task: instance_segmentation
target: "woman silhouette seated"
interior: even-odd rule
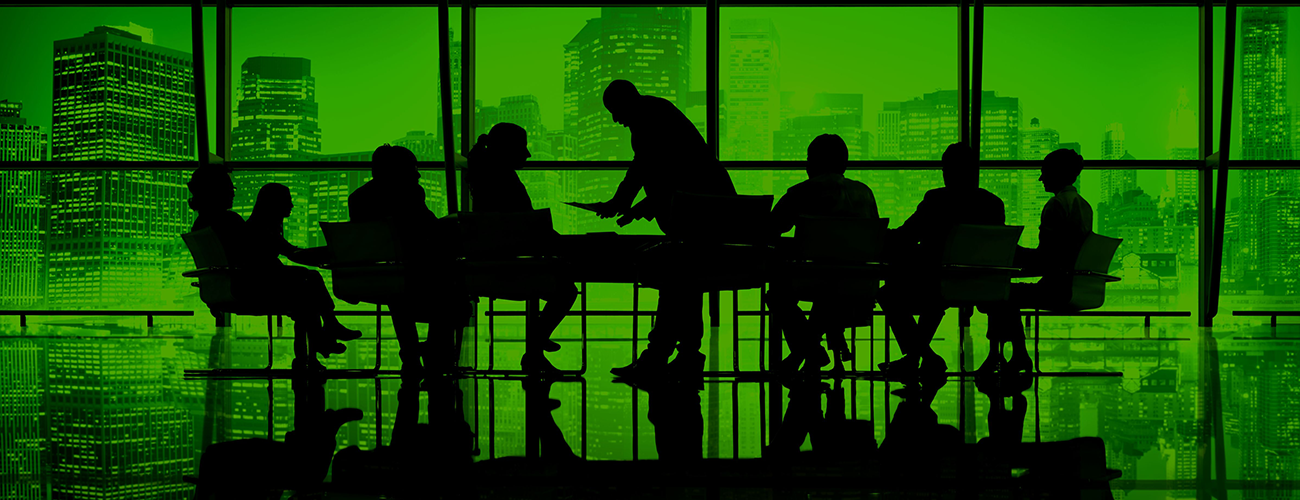
[[[311,304],[313,309],[320,311],[325,344],[314,349],[326,356],[343,352],[347,349],[339,340],[352,340],[360,337],[360,332],[344,327],[333,313],[334,302],[319,272],[302,267],[284,265],[278,257],[283,256],[298,264],[316,266],[328,262],[327,246],[303,249],[288,242],[283,235],[284,220],[291,214],[293,207],[291,191],[280,183],[268,183],[260,189],[253,209],[245,225],[246,239],[245,257],[247,267],[266,268],[275,280],[288,284],[295,294]]]
[[[360,332],[343,327],[332,313],[334,304],[318,272],[298,267],[282,265],[277,256],[293,247],[284,241],[282,234],[283,220],[293,207],[286,187],[273,188],[264,196],[260,193],[253,215],[248,222],[232,210],[235,188],[228,172],[220,167],[206,167],[195,171],[187,186],[191,192],[190,208],[198,213],[191,231],[210,228],[215,232],[232,264],[238,267],[256,270],[250,274],[260,282],[245,288],[255,295],[252,300],[287,309],[297,328],[303,327],[307,335],[295,335],[301,339],[312,338],[315,351],[326,355],[344,352],[346,347],[336,341],[359,338]],[[309,250],[305,252],[289,252],[296,258],[319,262],[321,251]],[[272,194],[282,188],[283,197]]]

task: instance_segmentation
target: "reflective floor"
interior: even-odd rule
[[[864,373],[779,384],[751,374],[708,377],[702,385],[638,384],[615,381],[608,369],[626,364],[641,347],[651,320],[624,317],[569,318],[556,336],[564,348],[548,357],[560,368],[587,371],[544,382],[504,372],[519,368],[523,321],[518,316],[488,316],[485,304],[476,328],[465,329],[461,362],[482,371],[453,379],[403,380],[390,322],[348,317],[366,336],[325,362],[332,376],[318,385],[288,379],[212,379],[185,373],[216,368],[290,368],[293,330],[287,319],[268,346],[266,318],[240,318],[233,328],[215,328],[206,314],[146,326],[143,318],[28,318],[27,328],[6,317],[0,327],[0,498],[191,498],[194,484],[240,469],[238,477],[320,475],[335,487],[314,494],[332,498],[375,498],[402,495],[376,486],[430,473],[438,478],[419,491],[489,498],[575,497],[553,487],[560,478],[649,477],[662,464],[704,457],[699,483],[627,484],[596,496],[854,498],[887,491],[913,478],[964,478],[963,472],[1002,462],[1008,474],[1091,467],[1119,471],[1107,484],[1114,498],[1300,498],[1300,326],[1226,320],[1215,330],[1195,328],[1187,318],[1042,318],[1037,340],[1029,342],[1041,373],[1016,397],[989,396],[986,385],[956,372],[973,369],[988,355],[979,316],[964,335],[951,313],[935,345],[953,372],[946,381],[907,387]],[[704,338],[709,370],[755,372],[766,356],[757,317],[742,317],[738,326],[724,300],[719,325]],[[851,333],[857,358],[846,369],[867,370],[898,355],[880,326]],[[773,484],[770,476],[744,476],[758,472],[807,477],[800,464],[816,464],[819,477],[850,477],[843,483]],[[576,476],[518,479],[529,463],[573,464]],[[360,408],[358,421],[326,409]],[[519,310],[518,303],[497,302],[492,310]],[[757,464],[780,459],[779,474]],[[1062,448],[1033,447],[1034,443],[1071,442]],[[321,430],[340,425],[330,444]],[[850,474],[831,464],[860,463]],[[1096,436],[1105,449],[1090,450]]]

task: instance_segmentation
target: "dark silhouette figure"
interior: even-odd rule
[[[690,463],[703,459],[703,449],[704,427],[699,383],[662,379],[645,382],[637,387],[649,393],[647,418],[655,428],[655,442],[658,459],[665,462]]]
[[[1019,308],[1050,309],[1069,300],[1071,283],[1067,273],[1072,270],[1084,241],[1092,232],[1092,208],[1080,195],[1073,185],[1082,170],[1082,157],[1071,149],[1059,149],[1051,153],[1044,159],[1039,180],[1043,183],[1045,190],[1054,194],[1046,203],[1041,215],[1039,246],[1035,249],[1017,248],[1017,264],[1030,274],[1044,276],[1038,283],[1017,283],[1012,285],[1010,304],[991,307],[989,311],[989,338],[991,345],[989,357],[980,367],[980,371],[996,371],[1002,366],[1014,371],[1032,370],[1032,359],[1027,350],[1024,330],[1019,320]],[[1003,358],[1002,347],[1005,343],[1012,343],[1013,354],[1009,361]]]
[[[848,160],[848,147],[838,135],[824,134],[814,139],[808,148],[808,161],[806,169],[809,179],[791,187],[775,206],[772,212],[774,234],[779,235],[795,227],[795,222],[799,216],[823,216],[879,218],[873,191],[865,184],[844,177]],[[812,324],[827,313],[824,301],[816,301],[812,323],[805,317],[804,312],[798,305],[798,299],[781,283],[774,283],[766,298],[775,325],[783,331],[792,354],[782,362],[782,368],[787,371],[797,370],[801,362],[806,370],[815,370],[830,363],[831,359],[819,344],[822,333],[828,333],[828,342],[844,361],[849,359],[849,349],[841,327],[832,333]]]
[[[481,135],[469,156],[469,167],[465,175],[473,197],[472,207],[475,212],[527,212],[532,210],[531,198],[516,172],[531,155],[527,147],[527,132],[520,126],[510,123],[499,123],[492,128],[489,134]],[[561,345],[549,339],[576,301],[578,291],[572,282],[560,284],[539,298],[545,301],[545,305],[526,335],[526,352],[521,362],[522,369],[529,371],[558,371],[545,357],[544,352],[558,351]]]
[[[713,156],[704,140],[690,120],[668,100],[658,97],[641,95],[633,84],[625,80],[614,80],[604,91],[603,100],[614,121],[630,129],[634,158],[612,200],[599,204],[596,211],[603,218],[619,216],[618,224],[625,225],[636,219],[656,220],[661,230],[670,237],[675,233],[669,212],[672,193],[679,192],[712,195],[735,195],[736,191],[726,170]],[[703,371],[705,358],[700,349],[703,334],[702,293],[678,288],[661,288],[656,324],[650,333],[648,346],[632,364],[610,370],[617,376],[646,375],[666,369],[680,376],[694,377]],[[634,199],[643,188],[647,196],[633,207]],[[670,366],[668,360],[675,348],[678,354]]]
[[[525,396],[526,425],[536,433],[539,443],[539,456],[549,463],[561,461],[578,461],[582,460],[572,449],[565,439],[552,414],[556,410],[562,406],[560,400],[549,397],[553,379],[526,378],[522,383]]]
[[[435,470],[447,478],[454,478],[467,471],[472,462],[475,436],[455,402],[463,395],[452,379],[431,379],[425,382],[429,394],[427,410],[429,423],[420,424],[420,378],[404,378],[397,394],[397,406],[390,440],[387,446],[381,445],[372,450],[363,450],[354,445],[340,450],[334,458],[332,482],[341,486],[354,486],[370,491],[398,494],[400,498],[428,497],[431,489],[426,475]],[[439,483],[436,488],[442,498],[470,498],[467,484],[453,480]]]
[[[265,273],[287,283],[300,283],[301,290],[312,296],[312,301],[325,312],[321,314],[325,335],[321,340],[329,339],[325,344],[314,348],[320,353],[343,353],[346,348],[338,340],[353,340],[360,337],[361,333],[343,326],[332,312],[334,308],[334,302],[319,272],[301,267],[283,265],[278,256],[282,255],[294,262],[305,265],[320,265],[328,262],[327,248],[301,249],[291,244],[283,237],[283,223],[293,209],[291,192],[286,186],[276,183],[270,183],[260,188],[253,210],[245,225],[247,236],[246,256],[250,265],[259,268],[259,273]]]
[[[418,182],[420,176],[415,155],[405,147],[384,145],[376,149],[372,157],[372,179],[354,191],[348,198],[349,219],[353,222],[373,222],[386,221],[391,223],[407,269],[417,276],[428,279],[431,287],[445,286],[446,270],[451,267],[451,257],[443,224],[425,203],[425,192]],[[455,327],[455,318],[448,317],[443,321],[430,322],[427,342],[420,343],[415,318],[420,302],[414,296],[408,302],[397,304],[389,304],[395,331],[400,347],[399,355],[404,371],[413,373],[439,365],[454,364],[454,357],[448,356],[436,363],[430,346],[441,337],[441,333],[450,333]],[[439,269],[443,270],[443,280],[435,280]]]
[[[845,401],[845,392],[841,384],[842,379],[836,379],[834,388],[820,381],[810,380],[792,381],[786,386],[789,390],[789,400],[776,441],[772,450],[774,457],[787,458],[801,455],[800,449],[805,441],[810,439],[812,447],[812,458],[821,461],[862,461],[874,454],[877,449],[872,421],[848,419]],[[825,414],[822,410],[822,394],[827,395]]]
[[[901,377],[916,373],[923,363],[926,372],[937,374],[946,372],[946,362],[929,346],[946,310],[939,294],[939,261],[943,250],[944,240],[952,227],[960,224],[1001,225],[1005,223],[1004,204],[995,194],[978,187],[979,173],[976,153],[964,144],[949,145],[942,158],[944,187],[928,191],[912,216],[900,227],[891,231],[889,252],[896,267],[900,269],[890,276],[881,294],[880,303],[904,357],[881,365],[882,369]],[[919,324],[912,316],[920,317]]]
[[[335,410],[325,410],[324,379],[319,377],[301,377],[293,379],[293,388],[295,397],[294,430],[287,432],[283,442],[266,439],[244,439],[212,444],[205,449],[200,459],[199,472],[200,484],[196,493],[197,499],[238,499],[273,496],[279,498],[277,491],[290,490],[301,491],[318,487],[325,478],[332,462],[336,445],[335,436],[342,425],[362,418],[361,410],[354,408]]]
[[[288,210],[282,206],[271,208],[271,203],[261,203],[264,215],[256,218],[252,226],[231,209],[234,197],[234,185],[227,170],[222,167],[210,166],[195,171],[188,185],[192,195],[188,205],[198,213],[191,232],[210,227],[215,232],[232,265],[248,271],[239,276],[248,281],[242,285],[246,299],[286,309],[296,328],[303,327],[304,331],[295,335],[296,352],[306,355],[306,340],[310,337],[313,351],[326,355],[344,352],[346,348],[335,339],[350,340],[359,337],[360,332],[343,327],[333,315],[334,303],[318,272],[299,267],[285,266],[278,260],[279,251],[287,249],[270,237],[273,232],[282,243],[282,221]],[[284,213],[277,219],[270,213],[278,210]]]
[[[914,485],[911,489],[926,490],[943,481],[944,458],[957,456],[963,443],[963,436],[955,426],[938,423],[938,414],[931,408],[935,395],[947,383],[945,378],[936,378],[917,384],[908,384],[893,393],[902,398],[886,428],[885,436],[880,446],[882,477],[904,479]]]

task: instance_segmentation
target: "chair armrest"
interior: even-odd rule
[[[207,275],[229,273],[240,269],[233,267],[209,267],[211,268],[206,268],[188,271],[182,273],[182,277],[193,278]]]
[[[1071,272],[1072,275],[1077,276],[1097,277],[1108,283],[1121,281],[1121,277],[1112,276],[1107,274],[1090,271],[1075,270]]]

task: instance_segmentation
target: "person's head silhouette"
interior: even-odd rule
[[[1044,188],[1047,192],[1055,193],[1074,183],[1080,174],[1083,166],[1083,158],[1077,153],[1070,149],[1059,149],[1052,152],[1045,157],[1041,167],[1039,181],[1043,182]]]
[[[282,219],[289,216],[293,208],[291,191],[285,185],[277,183],[268,183],[260,188],[253,209],[253,215],[264,217],[274,217]]]
[[[843,174],[846,170],[848,159],[848,148],[842,138],[834,134],[822,134],[814,139],[808,147],[807,156],[808,163],[806,169],[810,178],[825,174]]]
[[[492,158],[504,165],[518,165],[532,156],[528,149],[528,140],[527,133],[524,128],[516,124],[503,122],[497,124],[490,130],[488,137],[490,142],[489,149]]]
[[[416,156],[407,148],[400,146],[393,146],[385,144],[375,150],[372,156],[372,176],[375,180],[396,181],[413,181],[419,178]]]
[[[953,143],[944,151],[942,158],[942,173],[945,186],[956,188],[978,188],[979,172],[976,154],[971,148],[963,143]]]
[[[191,209],[197,212],[228,210],[232,208],[235,194],[235,189],[230,175],[224,167],[216,166],[208,166],[196,170],[187,184],[191,197],[188,203]]]
[[[631,125],[636,117],[636,104],[640,95],[635,86],[628,80],[614,80],[607,87],[603,95],[603,103],[610,112],[614,121],[626,127]]]

